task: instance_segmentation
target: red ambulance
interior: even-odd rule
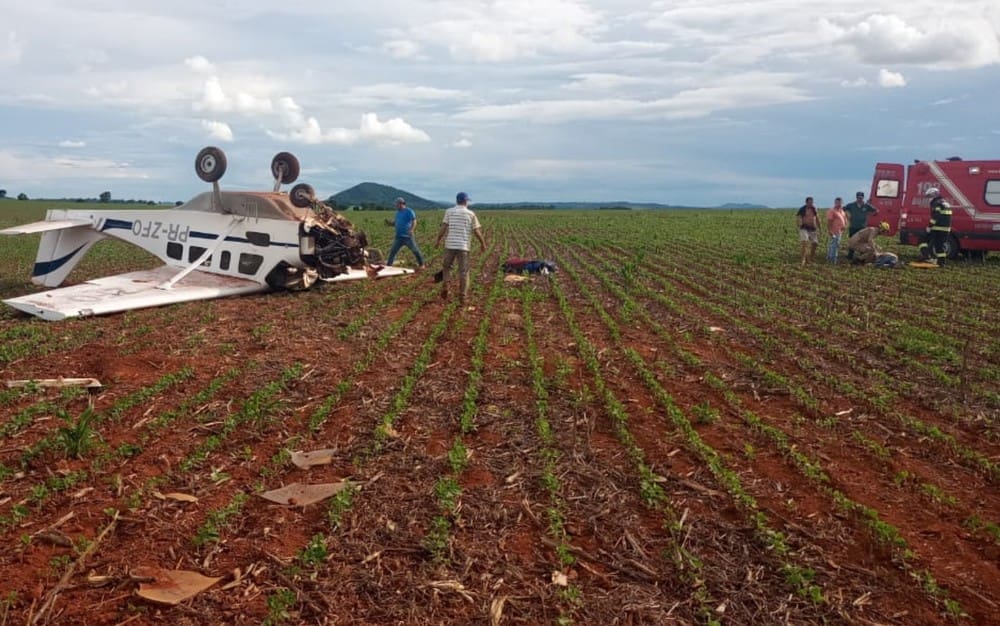
[[[929,198],[924,194],[930,187],[938,188],[953,210],[951,234],[946,243],[947,256],[953,259],[962,254],[979,259],[988,251],[1000,251],[1000,160],[967,161],[957,157],[941,161],[916,161],[908,166],[892,163],[877,163],[873,179],[869,202],[878,209],[878,214],[869,217],[869,225],[876,225],[882,221],[889,222],[891,229],[890,234],[898,232],[900,244],[917,246],[923,239],[929,219]]]

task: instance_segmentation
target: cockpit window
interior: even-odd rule
[[[239,257],[238,266],[238,271],[243,274],[252,275],[256,274],[260,267],[263,261],[263,256],[255,254],[245,253],[241,253]]]

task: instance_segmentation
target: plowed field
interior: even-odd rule
[[[441,297],[431,278],[441,252],[430,247],[440,214],[422,214],[418,235],[431,270],[416,276],[182,305],[52,323],[0,310],[0,380],[97,377],[102,389],[0,389],[0,624],[784,624],[989,624],[1000,613],[1000,264],[994,256],[933,271],[799,264],[792,212],[557,212],[479,213],[490,247],[473,252],[474,288],[468,308]],[[136,592],[151,581],[146,568],[194,571],[219,581],[175,606],[147,600]],[[29,238],[0,252],[2,297],[26,294],[35,243]],[[103,242],[69,282],[152,265],[151,259]],[[340,492],[315,504],[273,503],[260,494],[292,484],[344,483]],[[508,283],[499,267],[510,256],[553,260],[559,272]],[[376,214],[356,218],[385,249],[389,231]],[[300,469],[291,453],[330,450],[328,463]]]

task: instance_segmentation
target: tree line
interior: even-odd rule
[[[156,201],[139,199],[112,199],[112,195],[110,191],[104,191],[97,197],[85,198],[81,197],[71,198],[36,198],[42,200],[56,200],[65,202],[88,203],[111,203],[134,204],[144,204],[153,205],[160,204]],[[22,192],[15,196],[17,200],[24,201],[31,200],[26,193]],[[0,200],[9,199],[7,189],[0,189]]]

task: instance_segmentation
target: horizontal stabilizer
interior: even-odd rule
[[[13,307],[46,320],[54,321],[72,317],[99,315],[168,304],[267,291],[267,286],[250,280],[199,271],[192,271],[169,289],[161,289],[157,287],[177,275],[183,268],[164,266],[156,269],[140,271],[102,278],[71,286],[5,300],[3,302]]]
[[[88,227],[92,226],[92,221],[88,219],[62,219],[64,220],[40,221],[8,228],[0,230],[0,234],[5,235],[11,235],[28,234],[72,228],[77,227]]]

